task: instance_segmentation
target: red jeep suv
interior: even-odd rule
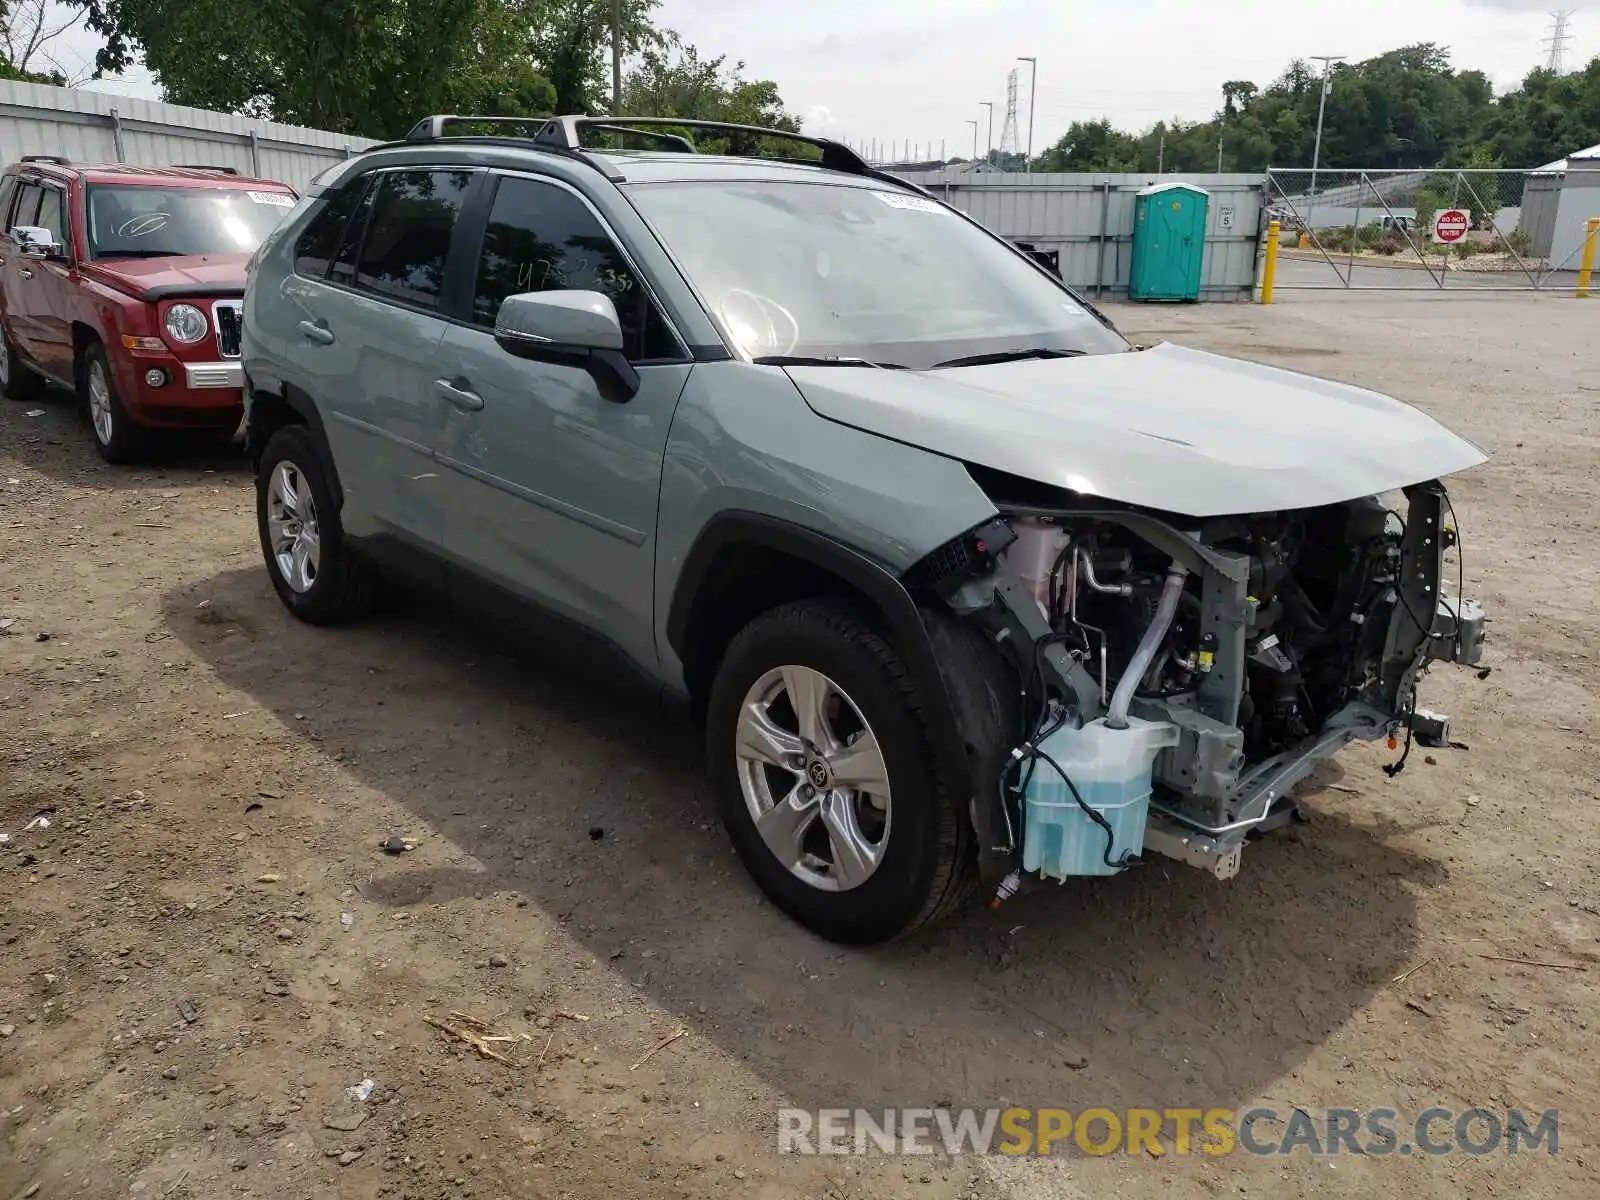
[[[149,445],[153,429],[183,427],[236,429],[242,417],[241,310],[248,259],[296,202],[295,192],[279,182],[242,178],[229,169],[208,167],[77,166],[55,156],[27,156],[0,175],[0,392],[13,399],[33,399],[51,381],[77,394],[86,410],[99,453],[111,463],[133,462]]]

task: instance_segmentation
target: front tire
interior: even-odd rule
[[[336,499],[317,444],[303,425],[288,425],[274,432],[263,451],[257,473],[257,513],[260,540],[269,575],[282,602],[298,618],[314,625],[345,623],[370,610],[371,580],[368,568],[348,553]]]
[[[706,715],[710,765],[724,820],[737,851],[756,882],[786,913],[826,939],[868,945],[902,936],[948,915],[971,893],[975,866],[971,827],[939,775],[922,716],[923,699],[896,652],[852,606],[823,599],[786,604],[759,617],[735,637],[718,668]]]
[[[96,449],[106,462],[120,466],[137,462],[148,449],[148,431],[134,423],[120,399],[104,347],[98,342],[91,342],[85,350],[80,370],[80,399],[88,417]]]

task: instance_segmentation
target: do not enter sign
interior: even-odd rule
[[[1470,229],[1470,214],[1467,210],[1455,209],[1447,209],[1439,212],[1434,219],[1432,234],[1435,242],[1450,244],[1460,241]]]

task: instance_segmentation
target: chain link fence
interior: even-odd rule
[[[1466,288],[1535,291],[1570,286],[1582,246],[1558,230],[1563,178],[1555,174],[1503,169],[1423,170],[1339,170],[1273,169],[1267,174],[1266,219],[1279,221],[1281,242],[1277,288],[1374,288],[1433,291]]]

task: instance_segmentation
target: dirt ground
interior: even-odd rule
[[[1468,589],[1491,608],[1490,677],[1436,668],[1423,703],[1451,713],[1464,750],[1417,751],[1397,779],[1383,775],[1384,746],[1358,747],[1303,792],[1308,823],[1254,845],[1230,884],[1164,861],[1113,880],[1044,888],[894,948],[850,953],[811,938],[760,900],[715,823],[688,731],[553,654],[508,649],[461,617],[409,604],[359,627],[327,632],[293,622],[271,592],[255,541],[251,479],[235,453],[190,447],[154,469],[102,467],[68,398],[0,410],[0,671],[0,974],[0,1197],[801,1198],[1283,1197],[1381,1193],[1394,1199],[1600,1195],[1596,981],[1600,979],[1600,768],[1592,725],[1600,686],[1599,307],[1561,298],[1293,297],[1274,307],[1117,308],[1126,329],[1382,388],[1418,403],[1485,447],[1493,461],[1455,481]],[[1288,1157],[807,1158],[775,1154],[778,1106],[941,1105],[1221,1106],[1560,1109],[1559,1155]],[[502,1045],[526,1067],[485,1060],[424,1021],[464,1011],[529,1040]],[[390,834],[420,839],[408,854],[382,853]]]

